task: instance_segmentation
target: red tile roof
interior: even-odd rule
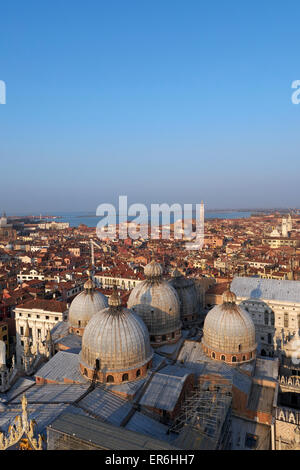
[[[62,313],[66,311],[67,309],[67,304],[64,302],[59,301],[52,299],[49,300],[45,299],[35,299],[24,302],[23,304],[17,305],[16,309],[17,308],[32,309],[38,309],[51,312],[58,312]]]

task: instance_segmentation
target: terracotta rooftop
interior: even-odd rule
[[[52,312],[58,312],[62,313],[66,311],[67,309],[67,304],[64,302],[59,301],[52,299],[49,300],[45,299],[34,299],[24,302],[23,304],[19,304],[16,308],[32,309],[37,309]]]

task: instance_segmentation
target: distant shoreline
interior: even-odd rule
[[[249,213],[252,215],[256,213],[269,214],[271,214],[275,212],[286,213],[284,212],[290,213],[291,209],[279,209],[273,208],[275,209],[206,209],[205,212],[210,214],[213,213]],[[93,218],[98,216],[94,213],[89,213],[83,214],[73,213],[69,213],[64,215],[50,216],[49,217],[63,218],[67,216],[69,217],[84,218]],[[116,216],[125,215],[127,214],[122,214],[116,213]],[[293,211],[298,210],[296,209],[292,209]],[[179,213],[176,210],[175,213]]]

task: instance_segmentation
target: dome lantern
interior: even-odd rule
[[[223,293],[223,304],[236,304],[236,296],[232,291],[228,290]]]
[[[111,311],[116,311],[121,310],[121,300],[117,290],[116,286],[114,286],[113,292],[109,298],[108,301],[108,305]]]
[[[161,265],[154,260],[153,260],[148,264],[146,265],[144,269],[144,273],[146,277],[149,281],[152,281],[161,280],[163,274],[163,270]]]

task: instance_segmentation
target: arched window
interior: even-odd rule
[[[244,361],[246,361],[246,356],[243,356],[242,359]]]
[[[236,356],[233,356],[232,358],[232,362],[237,362],[237,360]]]
[[[96,359],[95,366],[98,371],[100,368],[100,360],[98,359]]]
[[[114,377],[112,375],[108,375],[106,381],[108,383],[113,383],[114,381]]]
[[[175,337],[175,333],[173,331],[172,336],[173,339]]]
[[[123,373],[122,380],[123,381],[128,381],[128,375],[126,372],[124,375]]]
[[[215,352],[212,352],[211,355],[212,358],[215,359]]]
[[[222,362],[223,361],[225,361],[225,356],[223,354],[221,357]]]
[[[238,345],[238,350],[241,351],[241,344]]]
[[[81,325],[81,321],[79,319],[78,323],[78,327],[79,329]]]
[[[139,368],[136,372],[136,377],[139,377],[141,373],[140,369]]]

